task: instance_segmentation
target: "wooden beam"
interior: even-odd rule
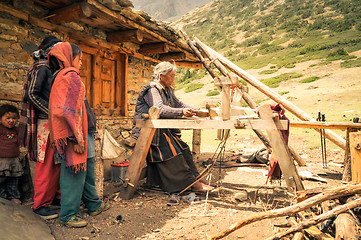
[[[159,60],[164,61],[173,61],[171,60],[177,61],[181,61],[186,60],[186,54],[183,52],[170,52],[172,53],[160,54],[159,59]]]
[[[156,120],[137,120],[136,125],[137,127],[158,128],[172,128],[195,129],[273,129],[277,130],[277,127],[275,127],[273,121],[269,120],[255,119],[242,119],[234,120],[236,119],[225,121],[221,120],[199,119],[160,119]],[[281,120],[280,130],[284,130],[288,128],[288,124],[286,120]]]
[[[139,53],[147,55],[148,54],[153,54],[166,53],[169,51],[169,47],[168,44],[164,43],[165,42],[162,42],[158,43],[144,44],[140,46]]]
[[[349,128],[357,128],[361,129],[361,123],[343,122],[323,122],[311,121],[299,121],[295,122],[290,122],[290,127],[306,128],[323,129],[335,129],[346,130]]]
[[[148,127],[140,129],[140,134],[138,138],[132,155],[130,160],[130,164],[126,173],[125,180],[126,181],[121,189],[118,196],[126,200],[131,199],[135,191],[138,186],[138,184],[142,170],[146,164],[146,157],[149,151],[149,148],[153,138],[156,129],[152,128],[146,128]],[[160,112],[160,108],[151,107],[148,111],[150,118],[155,118],[159,117]]]
[[[78,3],[62,8],[50,13],[49,21],[55,24],[67,23],[70,22],[75,21],[79,21],[80,19],[90,17],[92,14],[91,6],[88,4],[84,2],[80,3]]]
[[[111,32],[107,34],[107,39],[108,41],[117,43],[124,42],[134,42],[139,43],[143,41],[143,34],[138,29],[135,29],[131,30],[121,31],[115,32]]]
[[[294,163],[291,159],[291,156],[286,144],[285,143],[282,135],[280,130],[266,130],[270,140],[272,148],[275,154],[285,179],[286,184],[288,189],[291,193],[295,191],[304,189],[302,182],[298,174],[297,169]],[[275,128],[279,122],[278,116],[274,117],[273,113],[269,105],[264,105],[258,108],[259,112],[262,119],[269,120],[273,119]]]
[[[175,64],[178,67],[194,68],[195,69],[202,69],[202,63],[198,62],[194,62],[180,61],[176,61]]]
[[[352,182],[355,183],[361,183],[361,132],[351,132],[349,136],[350,144],[351,164],[351,170]]]

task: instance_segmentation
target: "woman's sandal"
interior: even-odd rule
[[[170,206],[178,205],[180,202],[180,198],[179,194],[171,194],[168,200],[167,205]]]

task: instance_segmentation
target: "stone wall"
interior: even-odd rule
[[[10,15],[0,12],[0,104],[9,103],[15,105],[20,109],[21,103],[23,84],[27,72],[29,67],[33,62],[31,56],[32,52],[36,50],[41,41],[48,35],[53,35],[61,39],[67,38],[61,33],[52,32],[38,28],[25,21],[19,19]],[[144,84],[151,79],[154,63],[146,60],[135,58],[130,56],[128,64],[128,108],[129,110],[128,117],[110,117],[97,115],[98,123],[104,125],[108,131],[110,131],[114,138],[119,139],[127,136],[132,126],[132,118],[134,114],[135,105],[139,91]],[[30,0],[25,3],[21,4],[22,1],[12,1],[14,8],[21,9],[21,11],[27,12],[39,17],[46,16],[47,12],[43,9],[38,8]],[[93,35],[98,37],[99,31],[93,33]]]

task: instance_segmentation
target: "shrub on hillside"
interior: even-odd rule
[[[213,91],[209,91],[206,95],[207,96],[215,96],[220,94],[221,93],[217,90],[211,90]]]
[[[270,74],[274,73],[278,71],[278,69],[271,69],[267,70],[264,70],[258,73],[261,74]]]
[[[267,79],[262,79],[261,82],[268,86],[272,88],[278,87],[281,82],[289,80],[293,78],[298,78],[303,76],[304,75],[300,73],[296,73],[294,72],[292,73],[285,73],[275,77]]]
[[[317,76],[312,76],[314,77],[310,77],[300,80],[301,83],[308,83],[313,82],[321,78]]]
[[[200,89],[205,85],[201,83],[191,83],[186,87],[185,92],[187,93]]]
[[[359,58],[355,60],[351,60],[345,61],[341,63],[341,67],[346,68],[361,67],[361,58]]]

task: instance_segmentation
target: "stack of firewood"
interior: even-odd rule
[[[279,232],[269,239],[350,239],[360,239],[360,235],[361,201],[361,184],[351,184],[336,188],[303,190],[296,193],[295,196],[298,203],[284,208],[271,210],[253,215],[233,224],[227,229],[211,237],[211,239],[220,239],[228,235],[234,231],[246,225],[260,220],[287,216],[288,225],[282,226],[289,228]]]

